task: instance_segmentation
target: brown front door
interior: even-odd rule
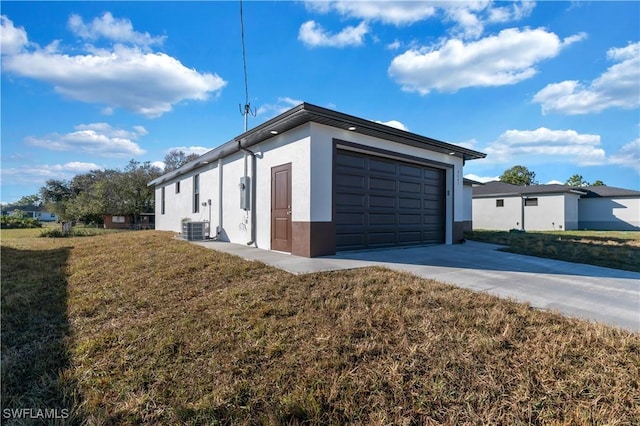
[[[292,240],[291,199],[291,163],[282,165],[271,168],[271,181],[272,185],[271,192],[271,249],[286,252],[291,252]]]

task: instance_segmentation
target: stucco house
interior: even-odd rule
[[[640,231],[640,191],[604,186],[587,186],[579,189],[586,192],[579,200],[579,229],[585,229],[608,230],[627,230]]]
[[[536,231],[590,229],[597,230],[639,230],[640,200],[640,192],[603,186],[573,187],[558,184],[519,186],[501,182],[488,182],[483,185],[473,187],[473,229],[504,230],[515,229]]]
[[[32,206],[15,206],[13,207],[2,211],[2,215],[21,215],[24,217],[29,218],[36,219],[42,222],[52,222],[57,220],[58,218],[55,214],[44,210],[40,207]]]
[[[191,162],[150,182],[155,189],[156,211],[156,229],[181,232],[193,238],[202,236],[310,257],[333,254],[337,251],[422,244],[449,244],[462,240],[465,215],[463,199],[463,167],[466,161],[486,157],[483,153],[307,103],[303,103],[217,147]]]

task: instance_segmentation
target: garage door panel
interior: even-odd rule
[[[381,172],[387,174],[395,175],[397,170],[397,166],[395,163],[383,160],[373,159],[375,158],[369,158],[369,170],[372,172]]]
[[[422,169],[419,167],[411,165],[404,164],[400,164],[399,167],[399,172],[400,176],[410,176],[420,178],[422,177]]]
[[[396,240],[396,232],[370,232],[368,236],[368,246],[388,246],[394,244]]]
[[[344,152],[337,156],[336,161],[336,166],[343,166],[356,169],[365,170],[366,158],[354,153]]]
[[[396,196],[378,195],[370,195],[368,204],[370,208],[396,208]]]
[[[399,189],[400,192],[407,193],[420,193],[422,190],[422,185],[420,182],[400,181],[398,185]]]
[[[366,201],[365,196],[359,193],[351,192],[345,192],[336,194],[336,203],[340,205],[342,209],[347,208],[358,208],[363,209],[366,205]]]
[[[370,190],[375,191],[373,190],[391,191],[395,192],[397,183],[395,180],[375,177],[371,177],[369,181],[369,186]]]
[[[400,198],[399,199],[399,208],[403,210],[420,210],[422,206],[422,199],[420,198],[412,198],[402,197]]]
[[[378,213],[370,213],[368,216],[368,223],[371,225],[391,225],[396,226],[396,215],[393,213],[382,214]],[[361,214],[360,216],[365,217],[365,214]]]
[[[444,242],[444,171],[401,161],[386,159],[367,154],[338,150],[336,157],[335,213],[336,231],[336,249],[342,250],[422,244],[438,244]]]
[[[340,226],[355,226],[359,225],[361,226],[365,226],[365,220],[366,216],[360,213],[346,213],[342,212],[340,213],[336,213],[336,222],[340,224]]]
[[[366,179],[363,175],[349,174],[345,173],[341,173],[337,175],[336,183],[340,187],[346,188],[351,187],[360,189],[365,187],[366,183]]]

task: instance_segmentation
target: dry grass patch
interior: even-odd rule
[[[63,257],[49,259],[63,267],[66,292],[66,319],[57,328],[67,361],[52,368],[73,408],[77,421],[101,424],[486,424],[633,424],[640,416],[640,335],[534,310],[525,305],[514,303],[379,268],[298,276],[174,239],[170,233],[145,231],[60,241],[60,245],[72,243]],[[5,349],[18,350],[21,344],[5,339],[5,302],[21,290],[20,278],[6,258],[33,256],[39,248],[3,250],[3,402],[25,403],[31,395],[24,387],[5,387],[5,377],[13,372],[5,368]],[[37,389],[41,383],[29,376],[28,389]],[[52,333],[50,329],[33,326],[31,332]],[[56,357],[55,350],[38,358]],[[12,278],[7,290],[5,273]],[[38,374],[52,374],[45,368]]]

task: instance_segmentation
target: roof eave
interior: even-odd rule
[[[243,133],[232,140],[208,152],[175,170],[150,181],[147,186],[154,186],[171,180],[239,151],[240,145],[244,148],[248,148],[285,132],[306,123],[314,122],[370,136],[377,137],[422,148],[426,148],[438,152],[468,160],[485,158],[487,154],[402,130],[368,120],[331,110],[308,103],[303,103]],[[355,130],[349,129],[355,126]]]

